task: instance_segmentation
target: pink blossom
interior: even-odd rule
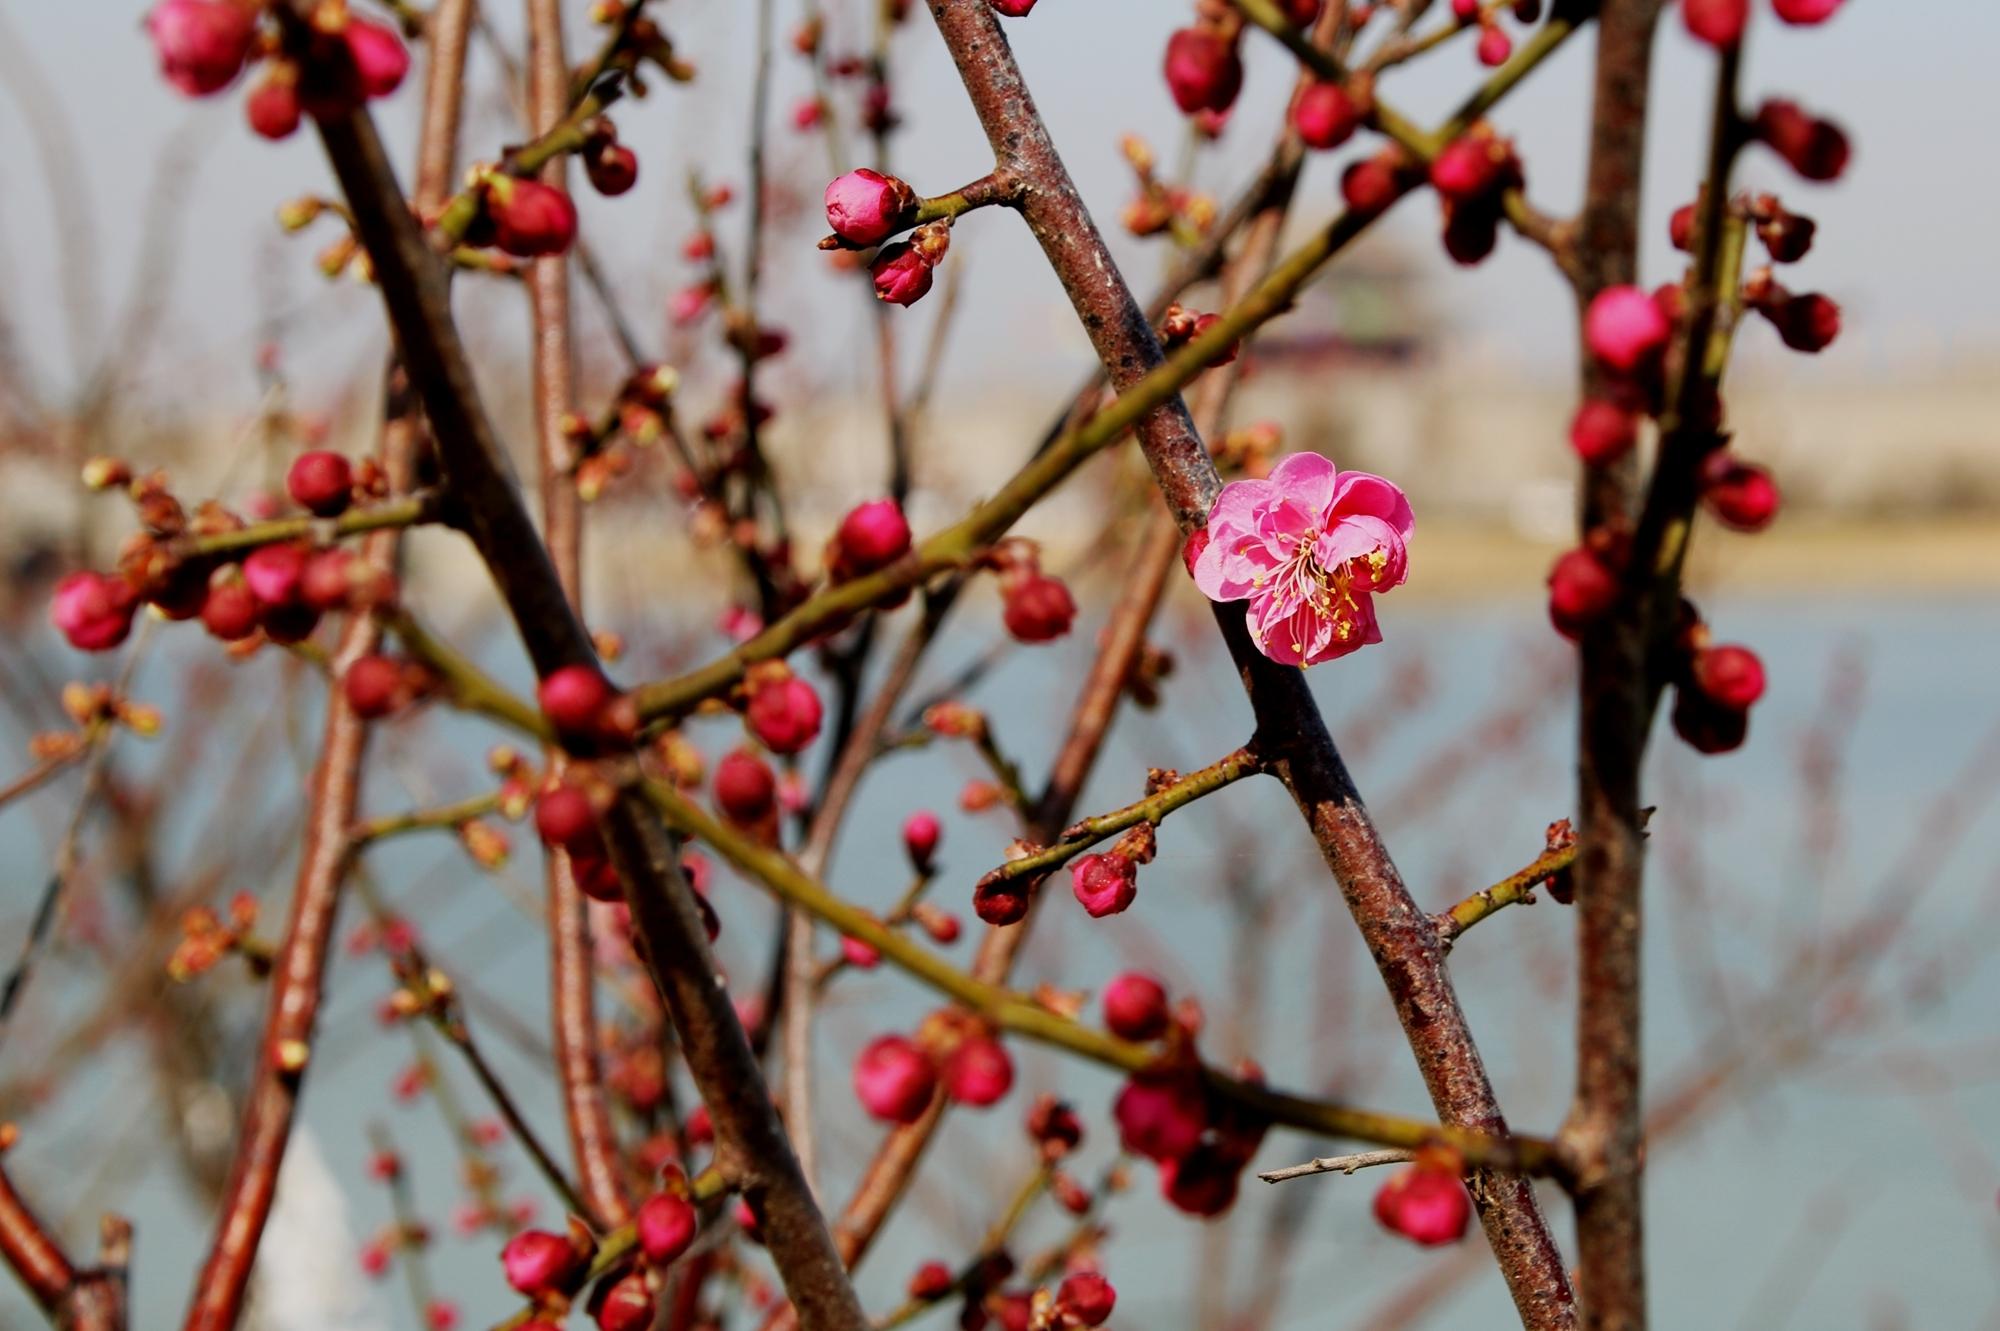
[[[1378,476],[1360,472],[1338,473],[1332,461],[1312,452],[1286,457],[1266,480],[1237,481],[1225,487],[1208,515],[1209,539],[1193,566],[1196,585],[1214,601],[1250,601],[1248,621],[1253,641],[1266,656],[1285,664],[1304,666],[1329,660],[1381,640],[1371,596],[1402,584],[1407,574],[1406,546],[1413,530],[1413,513],[1401,488]]]

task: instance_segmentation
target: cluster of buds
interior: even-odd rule
[[[1752,0],[1684,0],[1682,7],[1683,20],[1689,32],[1698,39],[1720,49],[1734,46],[1740,42],[1751,16]],[[1771,7],[1776,16],[1785,23],[1800,26],[1816,25],[1832,17],[1845,0],[1771,0]]]
[[[1458,1152],[1448,1147],[1434,1146],[1420,1150],[1411,1165],[1393,1173],[1377,1192],[1373,1205],[1375,1217],[1385,1228],[1422,1246],[1437,1246],[1457,1242],[1466,1234],[1471,1214],[1471,1200],[1462,1181],[1464,1162]]]
[[[84,469],[85,484],[93,489],[125,488],[143,529],[125,542],[114,572],[78,571],[59,581],[51,603],[51,620],[76,649],[108,651],[125,641],[139,606],[146,602],[167,620],[200,619],[211,635],[249,652],[263,639],[287,645],[305,640],[327,612],[366,609],[394,602],[397,590],[393,575],[335,545],[322,546],[303,540],[276,540],[243,552],[199,553],[200,541],[243,530],[244,520],[211,500],[190,515],[169,489],[163,473],[136,476],[113,459],[93,459]],[[322,517],[344,511],[356,494],[376,495],[383,489],[380,469],[371,461],[356,467],[331,452],[305,453],[293,467],[287,481],[296,501]]]
[[[226,916],[205,905],[191,908],[181,918],[181,935],[167,963],[168,976],[182,983],[210,971],[232,953],[242,957],[253,975],[261,977],[269,973],[273,958],[271,947],[251,936],[260,910],[255,898],[239,891],[228,903]]]
[[[245,101],[246,118],[256,134],[280,140],[296,131],[305,115],[334,120],[373,99],[393,94],[408,73],[410,56],[397,32],[387,25],[354,15],[343,2],[315,6],[307,23],[285,35],[261,23],[264,6],[244,0],[161,0],[145,19],[165,79],[187,96],[209,96],[228,88],[252,61],[262,61],[263,73]]]
[[[1496,247],[1506,194],[1523,186],[1522,166],[1511,141],[1501,137],[1483,120],[1446,146],[1433,161],[1428,175],[1441,200],[1444,220],[1443,239],[1446,252],[1460,265],[1474,265],[1488,257]]]
[[[870,1115],[885,1122],[910,1124],[925,1114],[940,1089],[950,1101],[975,1107],[990,1106],[1005,1097],[1015,1078],[1011,1056],[992,1032],[979,1020],[955,1009],[934,1013],[921,1024],[915,1037],[887,1033],[870,1042],[857,1057],[853,1069],[853,1084],[858,1100]]]
[[[1206,235],[1216,221],[1216,204],[1212,195],[1163,182],[1158,178],[1156,158],[1150,146],[1136,135],[1126,134],[1120,140],[1120,152],[1134,172],[1138,193],[1124,208],[1120,219],[1129,233],[1143,238],[1172,231],[1177,239],[1194,240]]]
[[[1239,1104],[1221,1099],[1209,1090],[1198,1065],[1192,1060],[1192,1033],[1187,1034],[1177,1052],[1130,1078],[1114,1100],[1113,1113],[1124,1149],[1157,1163],[1163,1196],[1178,1209],[1194,1215],[1214,1216],[1228,1209],[1236,1198],[1241,1173],[1261,1142],[1267,1124]],[[1254,1082],[1263,1080],[1257,1068],[1247,1066],[1239,1071]]]

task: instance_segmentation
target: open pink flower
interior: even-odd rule
[[[1404,582],[1407,572],[1406,546],[1413,529],[1413,512],[1402,489],[1381,477],[1361,472],[1339,473],[1331,461],[1316,453],[1297,453],[1283,460],[1266,480],[1235,481],[1223,489],[1208,517],[1207,541],[1192,565],[1195,582],[1213,601],[1250,601],[1248,622],[1253,641],[1264,654],[1284,664],[1306,666],[1339,657],[1381,639],[1371,597]]]

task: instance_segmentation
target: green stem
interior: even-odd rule
[[[177,545],[177,553],[192,557],[236,553],[280,542],[328,536],[339,538],[375,531],[410,527],[438,520],[441,504],[437,491],[421,491],[405,497],[350,510],[333,519],[306,516],[278,519],[252,524],[236,530],[189,538]]]
[[[373,842],[413,832],[428,830],[454,830],[465,823],[495,812],[501,803],[501,796],[496,793],[471,798],[449,805],[382,816],[355,824],[348,834],[349,844],[357,849]]]

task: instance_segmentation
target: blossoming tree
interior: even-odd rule
[[[1640,954],[1644,819],[1638,769],[1665,695],[1674,732],[1703,753],[1741,746],[1765,679],[1751,649],[1714,642],[1680,577],[1704,520],[1757,531],[1779,506],[1771,475],[1732,448],[1723,388],[1734,332],[1754,312],[1808,353],[1835,338],[1840,310],[1772,275],[1809,250],[1814,224],[1773,197],[1731,191],[1737,156],[1762,144],[1814,182],[1838,177],[1848,156],[1842,132],[1786,99],[1746,107],[1740,60],[1753,0],[1685,0],[1671,12],[1715,52],[1706,177],[1659,184],[1689,199],[1672,226],[1686,269],[1655,291],[1638,285],[1636,221],[1651,53],[1663,0],[1198,0],[1165,42],[1162,75],[1196,134],[1212,134],[1238,99],[1246,43],[1279,43],[1297,63],[1288,116],[1250,189],[1220,209],[1167,178],[1137,141],[1126,146],[1140,189],[1122,224],[1181,247],[1181,263],[1150,309],[1135,298],[1058,154],[1007,42],[1008,24],[1065,24],[1071,0],[933,0],[929,16],[993,148],[990,170],[935,196],[885,171],[844,163],[824,191],[830,261],[869,273],[885,350],[976,212],[1013,212],[1032,232],[1102,363],[1087,391],[1001,488],[939,530],[912,531],[907,430],[891,382],[887,493],[858,495],[819,559],[790,544],[780,476],[762,448],[758,369],[788,344],[755,305],[761,206],[752,198],[749,281],[729,283],[711,222],[728,192],[697,191],[703,227],[684,248],[709,274],[672,302],[678,321],[715,320],[737,376],[728,408],[694,433],[675,414],[679,374],[638,354],[607,401],[579,393],[569,305],[583,257],[571,186],[623,195],[643,168],[608,114],[650,77],[694,78],[662,2],[598,0],[599,49],[572,67],[559,0],[527,0],[527,139],[456,174],[472,0],[380,7],[337,0],[160,0],[147,22],[164,78],[191,97],[239,94],[252,132],[318,136],[339,193],[286,206],[285,224],[339,223],[334,268],[355,267],[377,287],[393,344],[379,448],[362,458],[301,450],[268,512],[180,495],[141,459],[95,458],[85,481],[130,496],[137,526],[108,570],[72,570],[55,589],[50,618],[77,651],[118,651],[144,608],[236,656],[289,651],[325,671],[327,702],[282,937],[258,943],[255,903],[190,916],[173,965],[193,977],[239,954],[265,979],[267,1016],[209,1246],[186,1312],[189,1331],[238,1325],[301,1097],[309,1093],[334,920],[369,847],[395,836],[446,829],[481,863],[506,853],[495,818],[527,819],[544,850],[553,1059],[567,1140],[545,1144],[481,1057],[447,966],[391,921],[374,938],[396,970],[392,1017],[433,1024],[461,1052],[572,1218],[554,1229],[489,1215],[519,1326],[545,1331],[575,1310],[608,1331],[708,1325],[735,1246],[763,1244],[783,1291],[752,1298],[769,1325],[872,1326],[848,1276],[909,1187],[945,1114],[1003,1100],[1028,1041],[1113,1069],[1124,1081],[1108,1118],[1040,1094],[1026,1118],[1036,1166],[1017,1211],[1043,1193],[1088,1219],[1123,1179],[1086,1184],[1064,1166],[1087,1131],[1111,1130],[1178,1211],[1215,1217],[1292,1130],[1368,1149],[1264,1174],[1279,1181],[1385,1165],[1372,1214],[1417,1245],[1458,1243],[1476,1219],[1525,1327],[1613,1330],[1646,1326]],[[1230,443],[1217,428],[1257,334],[1379,217],[1403,205],[1440,209],[1444,248],[1461,265],[1482,261],[1505,229],[1546,250],[1580,309],[1579,540],[1549,574],[1548,615],[1580,661],[1578,785],[1539,858],[1436,915],[1418,907],[1352,780],[1303,676],[1382,640],[1374,606],[1423,558],[1412,507],[1395,479]],[[1129,911],[1168,815],[1253,776],[1291,796],[1379,972],[1434,1111],[1418,1119],[1279,1088],[1252,1062],[1224,1067],[1204,1052],[1201,1006],[1134,969],[1095,996],[1009,984],[1035,919]],[[884,750],[919,663],[969,585],[992,579],[1012,639],[1042,644],[1071,632],[1079,605],[1014,524],[1095,455],[1132,447],[1158,490],[1042,787],[1030,791],[984,715],[952,696],[927,707],[918,736],[967,743],[993,768],[974,798],[1016,820],[1011,856],[976,879],[941,860],[939,819],[916,809],[900,829],[914,883],[890,912],[869,911],[829,887],[829,856],[858,784]],[[677,491],[741,567],[733,646],[673,676],[614,683],[618,642],[581,618],[583,503],[664,444]],[[1472,926],[1541,890],[1575,908],[1579,975],[1574,1103],[1565,1121],[1525,1133],[1503,1115],[1453,987],[1446,952]],[[1154,771],[1136,803],[1079,818],[1078,799],[1120,705],[1158,683],[1148,632],[1165,586],[1184,572],[1207,598],[1256,720],[1241,746],[1193,772]],[[1006,1222],[981,1250],[916,1270],[891,1324],[954,1301],[964,1326],[1097,1327],[1114,1314],[1116,1246],[1081,1240],[1027,1270],[1005,1255]],[[913,1031],[879,1031],[853,1061],[851,1093],[882,1133],[852,1195],[816,1191],[816,1119],[840,1089],[813,1085],[816,1001],[843,971],[887,966],[934,992],[940,1006]],[[539,681],[532,699],[508,690],[432,629],[398,577],[400,534],[419,525],[455,530],[479,553]],[[453,273],[518,276],[533,303],[534,503],[517,488],[452,314]],[[1587,198],[1572,219],[1536,207],[1524,156],[1488,116],[1559,47],[1596,44]],[[373,732],[449,708],[511,733],[492,784],[442,806],[363,818]],[[10,1185],[0,1180],[0,1252],[59,1324],[106,1329],[174,1294],[126,1291],[120,1231],[99,1266],[78,1265]],[[788,920],[768,978],[720,973],[707,880],[718,860],[776,897]],[[879,161],[896,120],[886,59],[830,52],[822,3],[809,3],[791,44],[821,88],[850,77]],[[70,694],[74,723],[9,798],[157,715],[110,685]],[[1467,47],[1483,70],[1445,122],[1426,128],[1394,107],[1394,70]],[[1356,143],[1337,215],[1288,254],[1276,249],[1305,157]],[[370,106],[401,85],[421,62],[424,114],[410,193],[393,173]],[[608,971],[639,1035],[611,1060],[598,1012]],[[1770,0],[1783,25],[1824,23],[1840,0]],[[1575,1214],[1566,1251],[1535,1181],[1559,1185]],[[967,904],[985,926],[970,965],[949,960]],[[826,133],[837,102],[823,91],[793,117]],[[378,1270],[416,1240],[407,1226],[368,1258]],[[915,20],[906,0],[883,0],[881,28]],[[866,669],[892,625],[902,645]],[[809,786],[800,758],[828,758]]]

